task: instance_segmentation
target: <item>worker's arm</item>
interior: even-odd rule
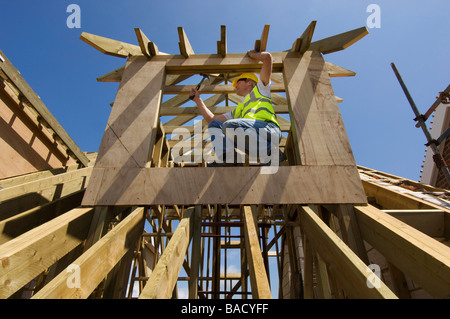
[[[260,79],[265,86],[269,84],[271,80],[272,70],[273,61],[272,56],[269,52],[257,52],[253,50],[252,51],[248,51],[248,55],[252,58],[262,62],[263,64],[260,73]]]
[[[225,122],[227,119],[224,115],[220,114],[221,115],[214,115],[206,106],[203,101],[200,97],[198,92],[194,87],[193,89],[192,87],[190,96],[194,96],[193,101],[195,102],[200,113],[204,118],[207,123],[211,122],[213,120],[217,120],[221,122]]]

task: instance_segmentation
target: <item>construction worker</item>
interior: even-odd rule
[[[245,97],[232,112],[215,115],[206,107],[196,88],[192,88],[191,93],[200,113],[208,123],[208,131],[215,149],[217,159],[215,163],[207,166],[233,166],[244,161],[243,152],[250,156],[250,160],[258,159],[261,164],[278,165],[278,146],[281,139],[281,131],[271,101],[271,89],[272,57],[269,52],[248,51],[248,55],[252,58],[262,62],[262,66],[259,77],[252,73],[245,73],[234,79],[233,84],[237,95]],[[240,151],[240,157],[236,155],[235,148]],[[222,163],[226,165],[217,165]]]

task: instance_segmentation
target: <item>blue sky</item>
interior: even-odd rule
[[[450,49],[449,19],[450,3],[444,0],[418,1],[367,1],[355,0],[289,1],[285,0],[271,1],[213,1],[195,0],[187,1],[99,0],[43,1],[15,0],[2,3],[0,14],[0,47],[53,114],[83,151],[97,151],[100,143],[117,89],[118,83],[97,83],[96,78],[125,64],[125,59],[104,55],[79,39],[83,31],[130,43],[137,44],[134,28],[139,27],[164,53],[179,54],[177,26],[183,26],[195,53],[216,53],[216,41],[220,39],[220,25],[227,25],[227,52],[245,52],[254,47],[254,41],[260,37],[264,24],[271,24],[267,51],[278,52],[290,48],[295,39],[299,37],[312,20],[317,20],[313,41],[364,26],[371,13],[366,11],[369,4],[377,4],[381,10],[381,28],[369,28],[369,35],[345,50],[325,55],[325,60],[357,72],[355,77],[333,78],[332,82],[336,95],[344,99],[339,105],[357,164],[419,181],[421,167],[424,157],[426,140],[421,130],[415,127],[413,112],[390,66],[391,61],[396,64],[422,114],[433,104],[439,91],[444,90],[449,83],[448,60]],[[68,28],[66,22],[68,15],[67,6],[72,3],[81,6],[81,28]]]

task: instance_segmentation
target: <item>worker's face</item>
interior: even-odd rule
[[[235,88],[236,92],[237,95],[241,96],[245,96],[251,91],[252,85],[251,81],[241,80],[239,80]]]

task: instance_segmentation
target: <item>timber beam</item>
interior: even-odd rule
[[[41,290],[33,296],[33,299],[53,299],[57,298],[72,299],[86,299],[127,252],[135,250],[137,242],[143,231],[144,225],[144,208],[137,208],[125,218],[115,227],[102,238],[92,246],[69,266],[66,271],[63,271]],[[67,285],[73,273],[73,266],[75,266],[79,275],[79,284]]]
[[[252,291],[252,295],[254,299],[272,299],[268,278],[261,253],[261,248],[259,243],[258,234],[259,230],[257,226],[257,220],[255,212],[248,206],[243,206],[243,215],[246,253],[249,267],[250,279]]]
[[[166,299],[170,298],[178,278],[178,274],[184,262],[186,252],[192,237],[193,217],[194,212],[193,209],[186,211],[175,232],[169,242],[143,290],[138,298],[143,299]]]
[[[410,226],[370,205],[366,206],[355,206],[355,212],[363,239],[384,255],[386,259],[407,275],[435,298],[450,298],[450,248]]]

